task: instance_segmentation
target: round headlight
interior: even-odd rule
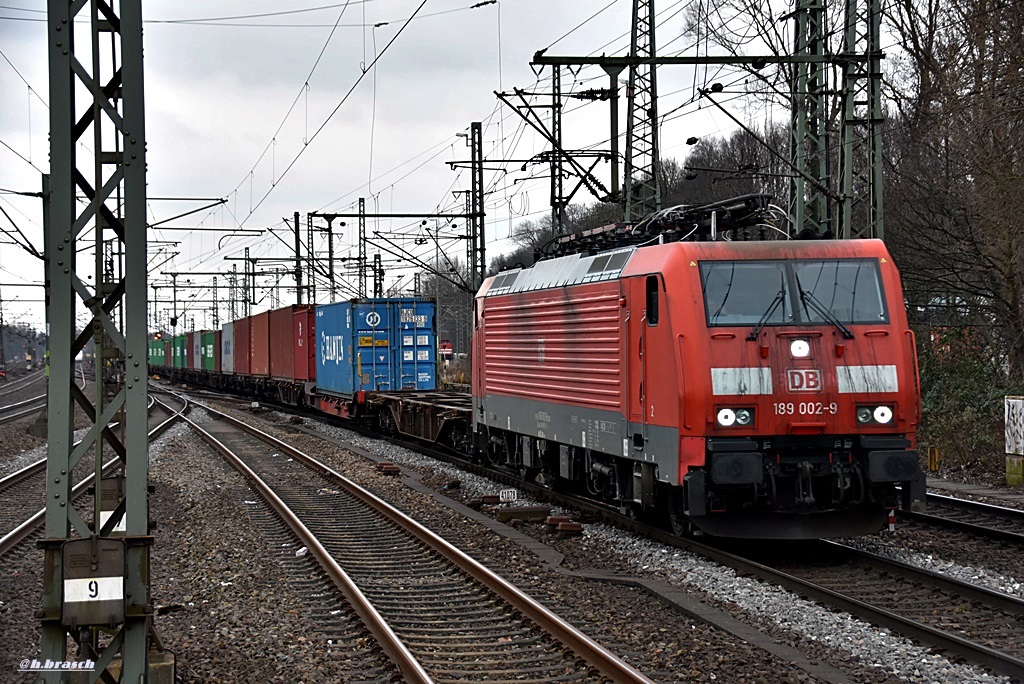
[[[743,426],[750,425],[752,421],[752,410],[743,408],[735,410],[735,418],[736,424]]]
[[[882,424],[885,424],[890,422],[893,416],[892,411],[888,406],[879,406],[874,409],[873,416],[875,421]]]
[[[731,409],[727,408],[722,408],[717,415],[717,420],[719,425],[727,427],[732,426],[736,421],[737,417],[735,412]]]
[[[795,358],[805,358],[809,356],[810,352],[810,346],[808,341],[803,339],[796,339],[791,342],[791,348],[790,346],[791,355]]]
[[[867,423],[871,422],[873,413],[871,408],[865,407],[859,407],[856,412],[857,422],[860,423]]]

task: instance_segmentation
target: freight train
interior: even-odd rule
[[[893,507],[917,508],[925,501],[925,483],[914,441],[920,410],[915,341],[907,322],[899,275],[882,242],[875,240],[717,241],[619,247],[601,252],[557,255],[486,279],[474,300],[471,395],[435,391],[434,304],[425,299],[361,300],[317,307],[292,307],[228,324],[221,334],[221,357],[217,361],[215,337],[200,336],[151,354],[151,362],[180,379],[313,408],[334,415],[372,420],[383,431],[447,445],[473,458],[508,468],[527,480],[580,491],[630,512],[658,516],[679,534],[694,531],[725,537],[794,539],[854,535],[878,531]]]

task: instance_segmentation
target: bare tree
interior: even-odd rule
[[[986,345],[1018,384],[1024,380],[1024,227],[1020,220],[1024,206],[1021,182],[1024,173],[1024,46],[1020,39],[1024,18],[1021,7],[983,0],[952,0],[941,4],[906,0],[897,5],[897,24],[908,55],[903,71],[893,75],[914,88],[899,101],[898,137],[892,147],[887,224],[894,249],[907,266],[904,277],[918,304],[951,308],[985,333]]]

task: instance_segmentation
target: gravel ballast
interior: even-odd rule
[[[700,595],[705,601],[742,615],[768,633],[856,674],[855,681],[961,682],[970,683],[1009,682],[1007,678],[989,674],[982,669],[952,662],[903,638],[839,612],[828,610],[782,589],[750,578],[737,577],[732,570],[685,552],[652,542],[604,525],[586,525],[583,537],[559,539],[537,530],[536,535],[565,555],[564,565],[572,570],[601,566],[639,577],[654,577]],[[461,482],[457,497],[465,500],[496,492],[501,486],[445,464],[379,440],[368,439],[336,427],[310,421],[310,427],[328,436],[347,441],[374,454],[423,473],[436,486],[455,480]],[[964,575],[978,574],[977,569],[959,568]],[[1016,582],[1002,576],[998,581]],[[521,506],[536,502],[518,501]]]
[[[841,681],[873,683],[918,682],[1002,683],[1009,680],[954,662],[874,627],[698,557],[604,525],[586,525],[581,537],[558,538],[536,525],[524,525],[510,532],[525,533],[561,555],[559,568],[541,564],[533,552],[430,495],[410,489],[410,482],[382,475],[371,461],[310,435],[297,432],[288,415],[266,412],[259,415],[273,432],[385,498],[513,582],[654,679],[663,682],[810,682]],[[239,475],[185,426],[174,427],[151,448],[152,516],[159,524],[152,558],[154,603],[164,610],[155,623],[164,643],[179,656],[179,677],[185,682],[302,681],[350,681],[365,664],[366,654],[339,648],[314,634],[307,615],[309,599],[293,588],[292,548],[270,548],[260,525],[266,516]],[[11,644],[0,658],[0,683],[17,669],[18,658],[38,654],[38,631],[32,613],[38,606],[42,556],[34,549],[5,560],[0,570],[0,643]],[[588,580],[568,574],[593,568],[615,571],[621,576],[665,581],[685,594],[723,610],[808,655],[812,663],[834,668],[833,674],[787,660],[665,606],[643,589]],[[305,426],[397,463],[433,490],[457,480],[460,488],[442,492],[456,503],[496,492],[501,486],[408,450],[314,421]],[[1020,590],[1009,568],[976,567],[938,546],[926,552],[898,536],[857,540],[914,563],[927,556],[954,572],[978,575]],[[210,419],[199,409],[191,415],[199,423]]]

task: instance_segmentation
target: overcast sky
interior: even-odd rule
[[[540,48],[552,55],[627,54],[631,0],[506,0],[473,8],[475,0],[427,0],[410,23],[422,0],[365,0],[339,4],[178,0],[143,3],[149,198],[228,198],[227,205],[170,223],[182,227],[225,228],[225,232],[151,229],[151,281],[164,282],[166,272],[226,272],[248,246],[253,256],[286,256],[293,240],[282,221],[296,212],[354,211],[358,197],[367,197],[367,211],[417,213],[460,210],[462,201],[452,192],[469,189],[469,172],[450,169],[446,162],[470,158],[464,136],[473,120],[484,122],[485,174],[488,254],[507,252],[510,227],[525,219],[538,219],[549,212],[549,180],[544,166],[501,165],[501,158],[526,159],[546,149],[542,139],[495,97],[494,90],[547,92],[550,70],[537,75],[528,62]],[[39,189],[39,171],[47,171],[48,88],[42,1],[7,0],[0,8],[0,142],[0,205],[35,245],[42,249],[41,201],[8,193]],[[730,132],[735,124],[693,103],[695,90],[714,79],[717,73],[667,66],[659,71],[663,156],[683,159],[686,138]],[[570,100],[564,118],[565,148],[608,147],[608,104]],[[684,2],[660,0],[658,42],[661,54],[694,54],[682,31]],[[42,263],[11,244],[0,246],[0,281],[6,285],[42,281]],[[42,324],[41,288],[2,287],[6,320]],[[412,252],[432,257],[433,243],[416,245],[418,222],[397,220],[370,226],[370,230],[408,235],[397,240]],[[605,72],[593,67],[562,76],[565,91],[607,86]],[[149,219],[153,223],[204,204],[200,201],[149,200]],[[415,268],[384,254],[388,288],[398,279],[410,289]],[[355,232],[351,221],[336,240],[337,256],[355,255]],[[276,231],[281,237],[229,233],[236,228]],[[452,240],[444,248],[464,259],[464,243]],[[196,305],[196,328],[210,324]],[[282,292],[282,304],[293,303],[294,292]],[[194,282],[208,285],[211,277],[195,275]],[[9,220],[0,214],[0,228],[11,230]],[[597,170],[607,184],[607,164]],[[582,190],[577,200],[594,201]]]

